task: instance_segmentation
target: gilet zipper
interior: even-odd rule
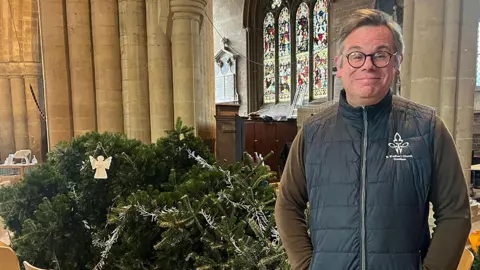
[[[366,213],[366,164],[368,140],[367,141],[368,131],[368,125],[367,112],[365,107],[363,107],[363,116],[364,130],[363,135],[362,154],[361,177],[361,252],[362,270],[367,270],[366,259],[366,227],[365,223]]]

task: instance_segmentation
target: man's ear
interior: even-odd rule
[[[400,72],[400,68],[402,61],[403,63],[403,54],[400,54],[396,56],[396,66],[397,70],[399,70]]]
[[[341,64],[342,58],[337,55],[334,60],[335,64],[335,65],[337,68],[336,76],[337,78],[341,78],[342,76],[342,62]]]

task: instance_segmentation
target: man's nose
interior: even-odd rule
[[[373,57],[371,56],[367,56],[365,60],[365,62],[363,66],[362,65],[362,69],[367,70],[375,69],[376,68],[374,64],[373,63]]]

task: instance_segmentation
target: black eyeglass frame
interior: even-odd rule
[[[393,54],[387,51],[380,51],[370,54],[366,54],[360,51],[354,51],[344,55],[345,54],[341,54],[346,58],[349,65],[354,68],[360,68],[365,64],[367,57],[370,57],[373,65],[378,68],[383,68],[387,66],[390,62],[393,56],[397,55],[397,52],[393,53]],[[350,59],[349,56],[354,53],[358,53],[363,55],[364,57],[362,64],[358,66],[355,66],[350,63]],[[379,66],[376,64],[375,55],[379,53],[385,53],[389,55],[389,58],[386,64],[382,66]]]

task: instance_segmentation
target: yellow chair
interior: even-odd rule
[[[5,270],[20,270],[20,265],[17,257],[14,251],[9,247],[2,246],[1,248],[0,246],[0,269]]]
[[[473,231],[475,232],[471,232],[468,237],[468,241],[470,244],[472,248],[473,252],[478,253],[478,248],[480,244],[480,231]]]
[[[473,264],[474,259],[474,255],[473,254],[469,249],[465,248],[464,250],[458,266],[457,269],[458,270],[470,270]]]
[[[24,260],[23,264],[26,270],[46,270],[44,269],[38,268],[34,266],[33,266],[27,262],[25,261]]]

